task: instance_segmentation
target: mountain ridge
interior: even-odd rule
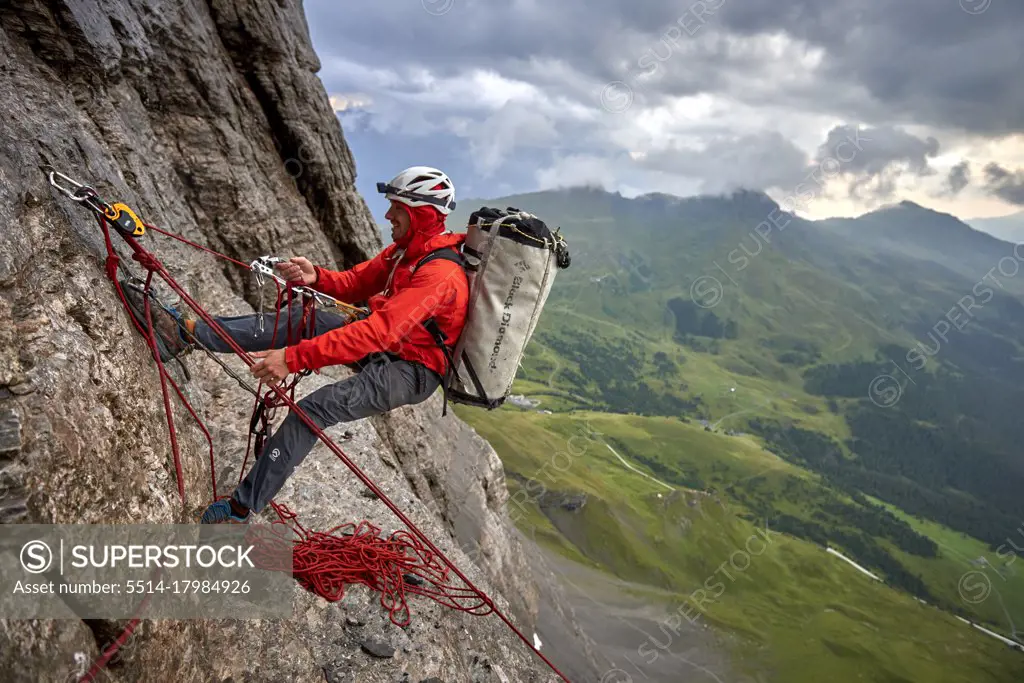
[[[781,208],[780,204],[764,191],[740,188],[724,192],[681,195],[660,191],[646,192],[629,197],[616,190],[610,190],[594,185],[581,185],[520,192],[488,199],[479,197],[460,198],[459,201],[474,205],[481,203],[499,203],[510,198],[524,198],[547,195],[569,198],[608,197],[626,202],[635,201],[661,201],[674,204],[704,200],[735,200],[739,198],[750,197]],[[963,219],[953,214],[935,209],[907,199],[900,199],[850,217],[832,216],[816,219],[802,219],[814,223],[833,220],[854,219],[898,209],[922,210],[938,215],[949,216],[969,226],[972,220],[1000,220],[998,219]],[[1024,211],[1006,217],[1024,216]]]
[[[992,218],[981,218],[967,219],[967,222],[977,229],[982,230],[1007,241],[1017,243],[1024,241],[1024,210],[1003,216]]]

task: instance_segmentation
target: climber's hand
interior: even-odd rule
[[[284,279],[290,282],[295,282],[310,286],[316,282],[317,278],[317,273],[312,263],[307,259],[303,257],[294,257],[286,261],[281,262],[275,265],[279,273]]]
[[[277,349],[273,350],[253,353],[254,357],[262,359],[253,365],[250,370],[253,376],[271,385],[275,385],[281,382],[289,373],[285,357],[285,349]]]

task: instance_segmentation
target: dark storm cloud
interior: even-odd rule
[[[841,125],[830,130],[825,141],[818,149],[816,160],[821,165],[832,164],[839,174],[850,178],[849,188],[851,197],[863,198],[866,194],[877,198],[890,196],[895,192],[897,179],[905,173],[919,177],[935,174],[934,169],[929,164],[929,159],[939,155],[940,143],[933,137],[922,139],[901,129],[889,126],[879,127],[862,127],[851,125]]]
[[[965,189],[970,182],[971,171],[969,162],[965,160],[952,167],[947,178],[947,183],[946,192],[951,195],[955,196]]]
[[[990,193],[1006,202],[1020,206],[1024,206],[1024,170],[1019,169],[1015,171],[1007,169],[994,162],[986,165],[984,169],[985,179],[985,187]]]
[[[1024,51],[1020,28],[1024,22],[1024,3],[981,0],[901,0],[895,3],[872,0],[840,0],[832,2],[744,0],[742,12],[722,12],[724,27],[749,35],[771,27],[825,49],[820,85],[861,86],[871,98],[859,106],[855,97],[846,104],[876,118],[881,113],[934,125],[957,127],[979,133],[996,135],[1024,130],[1024,86],[1018,74]]]
[[[306,2],[309,23],[325,65],[323,76],[329,87],[345,88],[346,73],[331,68],[331,55],[378,68],[422,68],[443,76],[479,67],[531,82],[545,90],[597,106],[595,90],[611,80],[626,80],[659,67],[636,97],[641,104],[672,95],[712,92],[756,102],[774,96],[797,108],[876,122],[907,120],[992,135],[1024,130],[1024,81],[1018,73],[1024,54],[1020,31],[1024,21],[1024,2],[1004,0],[899,0],[706,0],[702,2],[593,0],[565,0],[559,3],[519,0],[504,4],[456,0],[362,4],[357,8],[330,0]],[[740,72],[752,78],[786,66],[755,53],[737,47],[735,38],[782,33],[822,52],[821,62],[809,81],[766,83],[766,91],[753,91],[734,77]]]
[[[939,142],[934,138],[921,139],[901,129],[892,127],[862,127],[851,125],[841,125],[830,130],[825,141],[818,149],[817,160],[822,161],[830,157],[837,157],[848,172],[876,175],[895,164],[902,164],[911,172],[918,175],[928,175],[932,173],[928,159],[937,156],[940,148]],[[862,140],[861,145],[844,155],[841,148],[852,140]]]

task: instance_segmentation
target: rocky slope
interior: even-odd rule
[[[23,0],[0,3],[0,517],[3,523],[190,523],[211,496],[205,441],[179,409],[187,502],[179,503],[155,368],[103,272],[103,244],[95,220],[50,188],[38,168],[45,163],[96,186],[102,196],[127,202],[149,221],[245,261],[262,254],[303,255],[330,267],[347,267],[380,249],[382,243],[365,204],[353,188],[354,163],[322,85],[301,6],[293,0]],[[295,588],[294,618],[287,622],[219,621],[144,622],[104,674],[111,681],[549,681],[553,676],[495,617],[470,617],[416,599],[414,624],[401,630],[387,622],[374,594],[357,587],[335,606]],[[408,514],[527,630],[554,633],[571,655],[572,680],[598,680],[590,650],[537,558],[522,549],[503,509],[507,496],[501,464],[489,445],[451,415],[441,419],[439,395],[419,406],[329,432]],[[6,681],[75,680],[120,625],[107,621],[0,621],[0,676]],[[342,463],[319,445],[279,497],[316,530],[365,517],[388,531],[399,526],[381,502],[367,497]],[[186,393],[213,430],[221,482],[238,476],[248,424],[249,397],[208,358],[192,355]],[[179,280],[211,310],[226,313],[250,312],[258,297],[247,273],[150,232],[145,239]],[[394,657],[374,659],[358,646],[371,637],[395,647]],[[344,375],[333,370],[305,379],[307,390]],[[559,621],[534,624],[541,599]]]

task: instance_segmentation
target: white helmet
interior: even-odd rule
[[[437,169],[424,166],[406,168],[388,183],[377,183],[377,191],[385,195],[387,199],[401,202],[411,207],[432,206],[444,215],[448,215],[456,207],[454,186],[446,174]]]

